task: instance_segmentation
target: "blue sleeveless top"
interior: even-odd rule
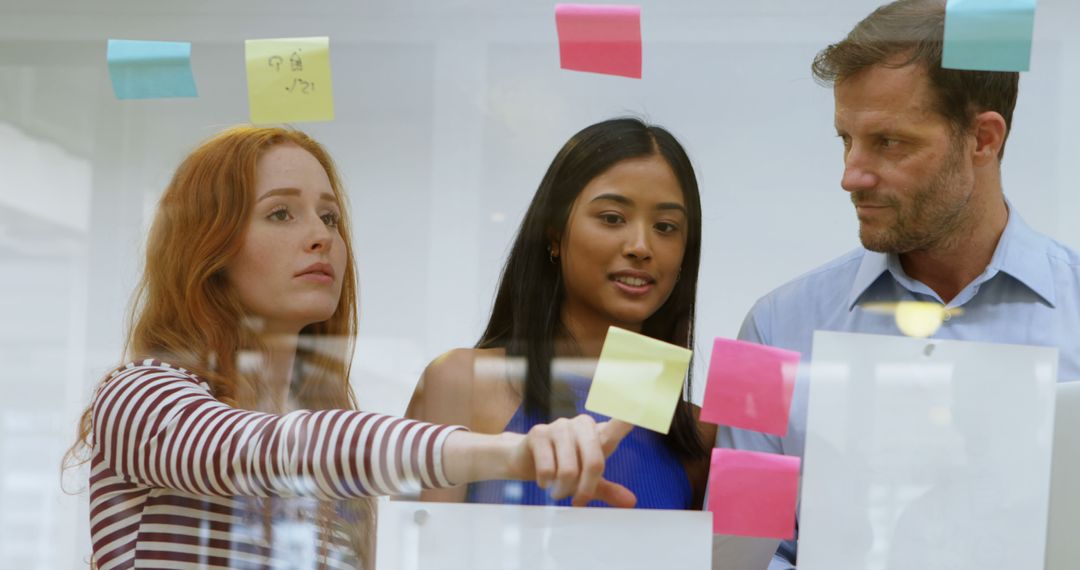
[[[675,509],[692,509],[693,493],[689,479],[680,459],[664,444],[664,435],[635,426],[605,463],[604,478],[629,488],[637,497],[636,508]],[[570,506],[571,497],[556,501],[534,482],[498,480],[468,484],[466,501],[470,503],[535,505]],[[609,420],[609,417],[586,411],[584,407],[591,379],[579,376],[564,375],[560,377],[572,391],[577,414],[586,413],[599,422]],[[526,413],[520,405],[503,431],[526,433],[535,425],[544,422],[536,413]],[[593,500],[587,506],[608,506],[604,501]]]

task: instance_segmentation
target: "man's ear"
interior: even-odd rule
[[[976,115],[974,122],[974,132],[976,144],[973,154],[974,164],[978,166],[984,166],[997,159],[1004,144],[1008,129],[1004,117],[995,111],[986,111]]]

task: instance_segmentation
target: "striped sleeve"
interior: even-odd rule
[[[448,435],[461,427],[436,425],[386,415],[346,410],[300,411],[279,415],[235,409],[215,399],[199,377],[154,361],[147,361],[120,369],[103,385],[94,399],[92,421],[95,452],[107,468],[125,480],[142,485],[174,489],[194,494],[220,496],[311,496],[324,499],[393,494],[418,488],[450,487],[442,465],[442,448]]]

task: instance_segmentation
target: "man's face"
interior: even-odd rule
[[[935,110],[933,94],[925,71],[917,64],[893,69],[878,64],[839,82],[835,86],[835,127],[844,144],[845,168],[841,186],[850,193],[860,224],[860,240],[868,250],[899,254],[944,246],[957,237],[971,213],[968,204],[973,194],[974,178],[969,137],[955,134],[947,119]]]

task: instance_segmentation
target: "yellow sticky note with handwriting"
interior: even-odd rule
[[[306,38],[261,39],[245,41],[245,51],[250,117],[253,124],[296,122],[327,121],[334,119],[333,96],[328,37],[310,37]]]
[[[688,349],[615,327],[609,327],[585,405],[587,410],[665,434],[669,431],[674,412],[681,395],[692,352]]]

